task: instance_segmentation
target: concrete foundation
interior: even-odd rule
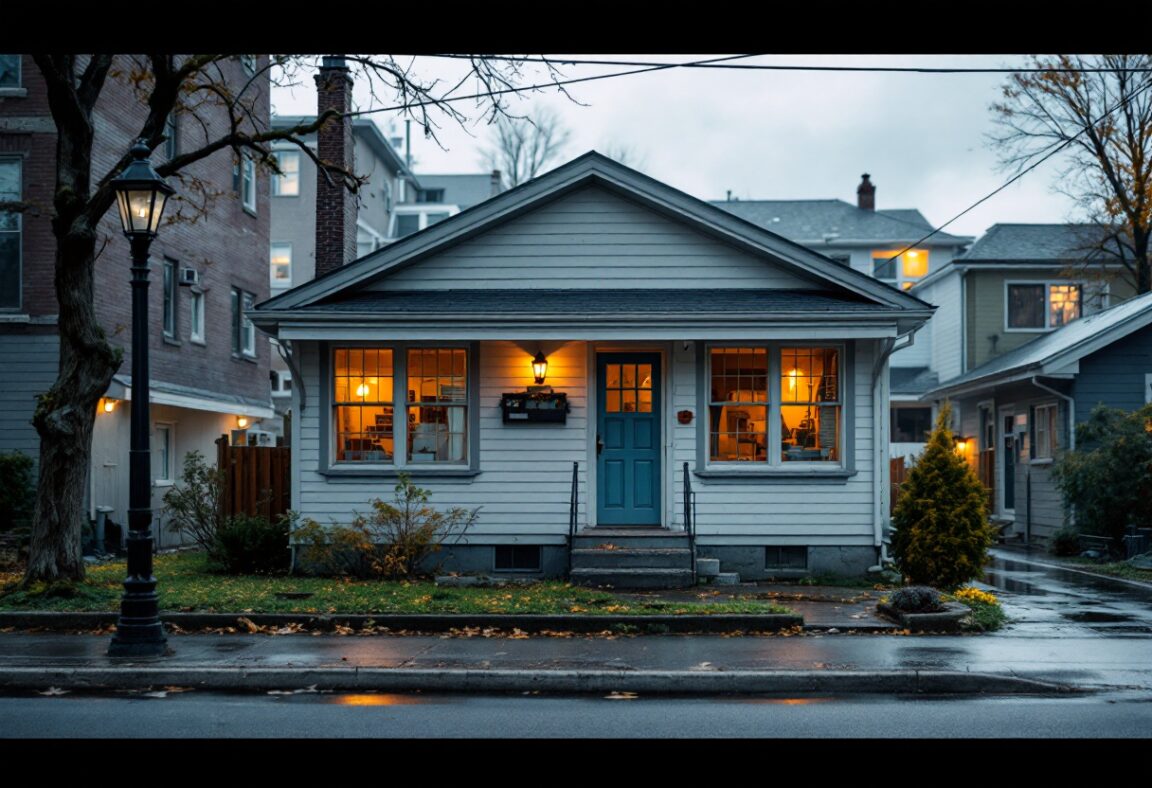
[[[697,557],[719,559],[721,572],[737,572],[744,581],[774,578],[784,579],[823,575],[863,576],[877,560],[876,548],[863,546],[812,546],[807,548],[807,568],[788,568],[766,567],[765,547],[760,545],[734,546],[697,545]]]

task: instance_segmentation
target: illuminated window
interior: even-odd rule
[[[607,413],[627,412],[651,413],[653,408],[652,393],[652,364],[606,364],[605,392]]]
[[[279,151],[274,153],[280,173],[273,178],[273,196],[299,196],[300,180],[300,151]]]
[[[292,248],[290,243],[272,243],[270,247],[270,278],[272,287],[287,287],[291,285],[292,279]]]
[[[1007,283],[1006,288],[1006,328],[1010,330],[1052,330],[1081,317],[1082,285],[1048,282],[1031,283]]]
[[[334,351],[333,402],[335,413],[335,459],[340,462],[392,462],[394,458],[394,401],[395,397],[393,355],[392,349],[364,348],[341,348]]]
[[[407,386],[408,392],[407,423],[409,427],[407,460],[411,463],[428,463],[433,462],[464,463],[467,455],[467,386],[466,351],[461,348],[417,348],[407,352]]]
[[[709,459],[714,463],[753,462],[771,465],[796,462],[840,462],[842,441],[841,349],[837,347],[714,347],[709,350]],[[778,376],[778,385],[769,385],[773,375]]]
[[[920,279],[927,275],[929,263],[929,252],[925,249],[912,249],[901,254],[899,249],[875,251],[872,255],[874,277],[902,290],[908,290]]]

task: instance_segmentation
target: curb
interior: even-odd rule
[[[0,689],[41,689],[47,687],[74,690],[147,689],[170,686],[222,691],[262,691],[301,688],[318,691],[375,690],[381,691],[602,693],[623,691],[650,694],[893,694],[1049,695],[1076,692],[1073,687],[1011,675],[940,671],[888,671],[866,672],[836,671],[668,671],[476,670],[460,669],[434,670],[394,668],[199,668],[153,667],[134,663],[121,668],[9,668],[0,670]]]
[[[245,618],[259,626],[281,627],[290,624],[300,624],[309,630],[332,631],[341,626],[359,629],[368,626],[398,630],[437,632],[476,627],[535,632],[549,630],[587,633],[615,629],[630,633],[645,634],[751,631],[777,631],[804,626],[803,616],[789,614],[726,614],[683,616],[667,615],[616,615],[594,616],[571,614],[543,615],[531,614],[509,615],[437,614],[385,614],[381,615],[347,614],[317,615],[311,614],[161,613],[160,620],[186,630],[237,627],[239,618]],[[118,617],[116,613],[101,612],[87,613],[16,612],[0,614],[0,628],[61,630],[94,629],[114,625]]]

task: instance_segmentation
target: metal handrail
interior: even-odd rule
[[[685,531],[688,537],[692,563],[692,580],[694,585],[697,581],[697,561],[695,545],[695,528],[696,510],[695,493],[692,489],[689,462],[683,462],[683,503],[684,525]]]
[[[572,480],[570,496],[570,503],[569,526],[567,539],[568,557],[568,566],[569,576],[571,575],[572,567],[572,553],[577,527],[578,493],[578,462],[573,462]]]

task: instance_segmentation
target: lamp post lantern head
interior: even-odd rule
[[[130,151],[134,159],[113,182],[116,192],[123,233],[130,239],[155,238],[167,199],[176,192],[152,167],[148,158],[149,150],[143,140],[137,140]]]
[[[544,384],[548,365],[547,357],[539,350],[532,362],[532,366],[535,382],[538,386]]]

